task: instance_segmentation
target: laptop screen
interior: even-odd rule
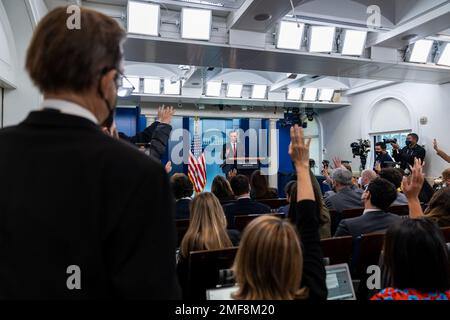
[[[207,290],[206,295],[207,293],[207,300],[233,300],[231,296],[231,295],[239,289],[239,287],[235,286],[231,287],[228,287],[215,289]]]
[[[337,265],[326,266],[326,283],[328,290],[328,300],[356,300],[356,298],[348,266],[347,264],[339,264]]]

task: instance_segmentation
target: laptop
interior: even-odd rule
[[[206,291],[207,300],[233,300],[231,296],[234,293],[240,288],[237,286],[231,286],[229,287],[223,287],[215,289],[211,289]]]
[[[356,296],[354,290],[348,264],[344,263],[346,264],[341,264],[326,266],[326,283],[328,290],[328,296],[327,300],[356,300]]]

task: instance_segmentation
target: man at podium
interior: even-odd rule
[[[245,144],[238,142],[238,135],[237,131],[231,131],[229,134],[229,141],[223,145],[222,157],[223,163],[221,166],[223,173],[228,177],[230,172],[237,170],[238,160],[245,157]]]

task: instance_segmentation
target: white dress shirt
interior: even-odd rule
[[[61,113],[75,116],[79,117],[84,118],[98,124],[98,120],[92,112],[85,108],[79,105],[65,100],[55,99],[45,99],[41,105],[41,109],[52,109],[60,111]]]

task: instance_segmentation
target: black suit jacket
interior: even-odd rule
[[[409,169],[409,165],[413,166],[414,164],[414,159],[417,158],[421,159],[423,161],[426,155],[426,152],[424,148],[419,145],[417,145],[413,148],[411,148],[407,146],[403,147],[400,151],[398,150],[394,150],[393,152],[393,156],[396,161],[401,163],[401,168],[404,169]]]
[[[99,126],[84,118],[62,114],[57,111],[40,111],[31,113],[23,123],[0,131],[0,195],[0,299],[77,299],[108,298],[171,299],[179,297],[175,265],[175,234],[173,200],[168,179],[162,166],[126,143],[112,138],[102,132]],[[75,265],[81,269],[81,290],[69,290],[66,283],[70,275],[67,271],[68,267]]]
[[[142,132],[138,133],[134,137],[129,137],[123,133],[119,133],[120,138],[129,142],[133,144],[141,143],[150,144],[149,149],[150,155],[157,159],[161,160],[164,155],[165,154],[172,129],[171,125],[166,124],[156,121]]]
[[[271,208],[264,204],[260,203],[248,198],[243,198],[245,199],[240,199],[232,203],[224,205],[224,211],[226,216],[229,230],[235,228],[234,217],[237,215],[261,214],[271,213]]]
[[[222,157],[223,163],[221,166],[222,170],[225,175],[228,175],[228,172],[232,170],[237,168],[238,161],[235,159],[245,157],[245,144],[239,142],[237,143],[236,144],[236,158],[233,152],[233,148],[231,143],[227,143],[223,145],[221,159]],[[230,151],[227,157],[227,150],[231,150]]]
[[[189,219],[190,217],[190,205],[192,200],[188,199],[181,199],[176,202],[176,219]]]
[[[357,237],[366,234],[376,232],[383,232],[392,224],[400,222],[403,219],[399,216],[394,214],[381,211],[372,211],[355,218],[345,219],[341,221],[335,233],[335,237],[346,236],[350,236]]]

